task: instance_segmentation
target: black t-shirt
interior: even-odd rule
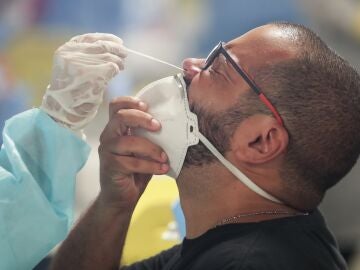
[[[248,223],[230,224],[217,227],[194,239],[184,239],[182,244],[174,247],[146,260],[121,268],[128,270],[183,270],[187,269],[198,270],[225,270],[230,269],[265,270],[324,270],[347,269],[346,264],[337,247],[336,241],[327,228],[321,213],[317,210],[307,216],[299,216],[276,219],[255,223]]]

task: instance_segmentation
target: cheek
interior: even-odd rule
[[[215,113],[220,112],[222,112],[227,109],[232,102],[229,102],[233,99],[229,98],[230,99],[226,98],[225,99],[223,95],[218,95],[211,91],[211,89],[207,88],[197,88],[195,87],[190,89],[188,97],[189,99],[189,104],[192,105],[196,105],[207,110],[209,110]]]
[[[187,88],[187,92],[189,103],[190,105],[195,102],[197,105],[201,98],[201,92],[203,91],[204,87],[200,84],[199,75],[196,75],[192,80],[190,84]]]
[[[213,97],[217,86],[206,71],[204,72],[199,73],[192,79],[191,83],[188,88],[188,92],[189,100],[191,101],[200,102],[200,101],[205,99],[205,100]]]
[[[213,99],[212,95],[211,95],[209,87],[208,87],[196,80],[194,82],[194,79],[188,89],[188,94],[189,104],[192,105],[192,104],[205,108],[211,108],[215,105],[212,104],[215,103],[215,99]]]
[[[238,97],[237,92],[229,88],[224,85],[214,82],[206,72],[198,74],[194,77],[187,89],[189,104],[195,104],[200,106],[204,108],[207,108],[215,112],[220,112],[227,109],[227,108],[235,103]]]

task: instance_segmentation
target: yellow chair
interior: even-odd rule
[[[146,190],[142,196],[136,208],[132,218],[124,248],[122,263],[125,264],[129,264],[152,256],[163,250],[167,249],[180,242],[176,229],[173,227],[175,223],[175,218],[172,211],[172,206],[179,196],[177,187],[175,182],[172,178],[165,176],[155,176],[150,182]]]

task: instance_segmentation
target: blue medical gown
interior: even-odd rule
[[[31,269],[60,241],[66,237],[72,223],[74,194],[75,188],[75,179],[77,172],[84,166],[90,151],[90,147],[68,129],[61,126],[54,121],[45,113],[38,109],[33,109],[17,115],[6,122],[3,134],[3,144],[0,151],[0,270]]]

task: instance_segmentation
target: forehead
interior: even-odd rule
[[[268,25],[259,27],[252,30],[239,37],[228,42],[225,47],[230,54],[235,58],[237,58],[238,62],[248,71],[272,64],[295,57],[297,52],[296,47],[294,43],[295,35],[289,31],[285,31],[275,26]]]

